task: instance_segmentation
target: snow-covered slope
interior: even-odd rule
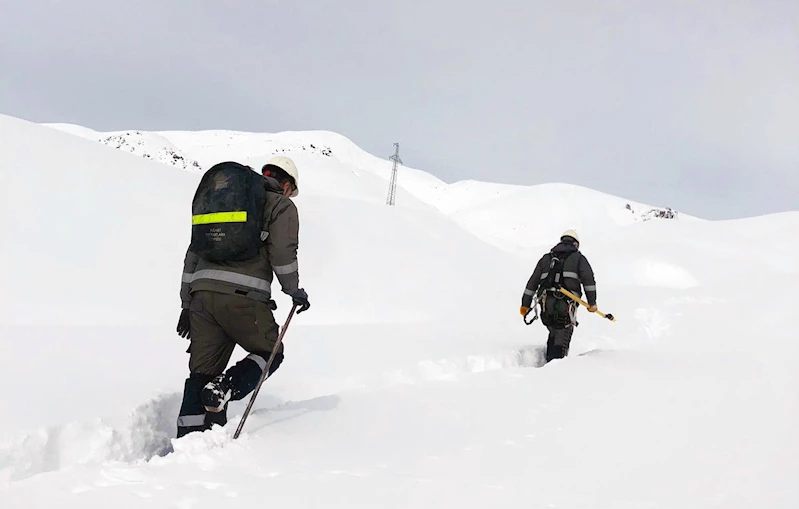
[[[127,146],[141,147],[141,150],[127,150],[142,157],[170,164],[169,158],[158,158],[160,153],[179,153],[187,160],[194,161],[204,171],[220,161],[235,160],[259,169],[272,155],[290,155],[301,169],[302,200],[306,196],[317,196],[349,198],[354,196],[375,204],[385,204],[391,163],[369,155],[343,136],[325,131],[287,132],[274,134],[216,131],[184,132],[180,131],[146,132],[136,131],[148,142],[140,144],[129,141],[130,133],[121,139],[126,143],[105,143],[120,148]],[[447,185],[427,173],[402,167],[402,184],[413,189],[413,193],[402,190],[398,193],[398,206],[402,208],[417,208],[430,209],[436,192]],[[117,139],[120,133],[97,133],[69,124],[46,124],[51,127],[80,136],[99,140]]]
[[[294,320],[287,336],[287,360],[264,387],[240,440],[230,439],[246,400],[232,405],[229,427],[171,441],[186,365],[185,342],[173,333],[179,306],[177,295],[191,199],[199,174],[178,170],[40,126],[0,116],[0,168],[8,191],[0,212],[12,218],[0,251],[0,369],[11,384],[0,401],[0,499],[3,507],[217,507],[230,504],[293,507],[797,507],[799,442],[794,431],[799,418],[799,347],[782,292],[799,284],[799,212],[728,222],[685,220],[642,221],[636,215],[642,205],[572,186],[517,188],[478,183],[447,186],[421,172],[402,174],[407,192],[394,208],[383,206],[388,161],[374,162],[354,149],[350,161],[331,139],[332,155],[291,153],[301,165],[301,277],[314,306]],[[600,308],[619,317],[615,324],[582,312],[569,357],[538,369],[545,332],[539,324],[524,326],[517,312],[522,290],[536,260],[565,227],[582,228],[583,248],[597,274]],[[283,142],[268,146],[256,136],[221,150],[217,131],[210,142],[208,133],[159,133],[202,165],[221,159],[244,159],[258,164]],[[547,207],[570,199],[580,203],[560,225]],[[281,296],[277,318],[284,319],[288,300]],[[538,216],[513,215],[525,209],[541,210]]]
[[[67,123],[45,123],[43,125],[66,132],[73,135],[94,141],[98,141],[104,137],[103,133],[94,130],[83,126]]]
[[[87,139],[93,140],[120,150],[134,154],[146,159],[183,169],[196,172],[201,172],[205,169],[195,160],[189,157],[160,134],[136,130],[101,133],[93,130],[72,124],[55,123],[45,125]]]
[[[563,230],[576,227],[600,238],[619,227],[656,219],[695,219],[671,210],[611,196],[575,185],[557,184],[522,186],[473,181],[465,181],[447,184],[430,174],[407,166],[400,166],[398,207],[434,207],[480,238],[514,254],[524,254],[541,247]],[[179,153],[205,170],[221,160],[239,160],[258,168],[272,155],[290,155],[302,167],[303,195],[324,196],[350,196],[354,194],[375,203],[385,202],[392,164],[387,157],[379,158],[365,152],[344,136],[326,131],[283,132],[274,134],[225,131],[126,133],[121,135],[101,134],[68,124],[50,124],[50,126],[85,137],[94,137],[147,158],[173,164],[177,157],[159,155]],[[556,210],[559,221],[540,220],[552,216]],[[351,180],[350,174],[361,178]],[[112,144],[107,140],[120,140]]]
[[[660,221],[675,220],[696,220],[689,216],[612,196],[575,185],[553,183],[534,186],[515,186],[469,181],[451,184],[440,195],[436,204],[461,226],[486,241],[513,253],[524,256],[545,248],[566,229],[577,229],[581,234],[581,239],[589,245],[613,235],[621,228],[656,219]]]
[[[135,154],[147,159],[151,159],[161,163],[192,171],[202,171],[203,169],[198,162],[187,157],[165,139],[156,134],[139,131],[127,131],[114,134],[101,138],[100,142],[117,149]]]
[[[39,404],[17,407],[18,400],[0,399],[0,430],[5,432],[73,420],[69,409],[92,400],[94,415],[104,416],[130,408],[167,387],[179,387],[185,366],[185,342],[174,335],[174,322],[179,311],[178,293],[183,256],[189,238],[191,198],[200,175],[172,170],[155,163],[43,127],[2,116],[2,169],[9,197],[2,203],[4,217],[15,217],[6,230],[13,242],[2,243],[2,303],[0,317],[4,353],[0,370],[12,378],[35,372],[47,373],[47,378],[34,379]],[[360,197],[361,177],[335,164],[329,168],[341,185],[329,197],[311,196],[301,206],[302,276],[314,304],[314,313],[304,314],[297,327],[334,323],[336,329],[382,323],[372,347],[399,357],[410,354],[402,343],[432,341],[429,334],[415,332],[416,338],[394,337],[395,353],[382,342],[404,323],[409,331],[425,327],[417,324],[461,315],[465,296],[469,295],[490,313],[496,313],[502,304],[515,306],[517,282],[502,272],[512,267],[524,271],[522,262],[497,263],[502,253],[455,227],[435,211],[393,209]],[[163,380],[152,376],[153,371],[165,373]],[[52,387],[50,380],[68,381]],[[464,278],[463,269],[475,275]]]
[[[208,166],[223,159],[249,158],[259,168],[271,155],[287,155],[302,160],[311,172],[321,167],[322,171],[332,162],[344,165],[357,176],[374,175],[380,178],[379,185],[370,193],[361,192],[361,196],[370,195],[385,201],[387,189],[386,181],[390,178],[392,164],[387,158],[393,151],[380,158],[365,152],[349,139],[339,134],[327,131],[290,131],[270,134],[222,131],[178,132],[160,132],[160,134]],[[411,195],[425,202],[433,202],[439,190],[444,189],[446,184],[428,173],[401,165],[399,179],[401,187]],[[332,186],[324,179],[308,178],[311,192],[327,194]],[[400,206],[408,199],[401,195],[397,200]]]

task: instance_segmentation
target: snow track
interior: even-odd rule
[[[83,422],[76,422],[39,429],[0,444],[0,479],[7,481],[16,481],[42,473],[54,471],[76,466],[110,461],[137,462],[168,453],[171,449],[170,439],[174,437],[174,423],[180,404],[181,395],[176,393],[156,397],[133,409],[126,417],[108,419],[95,419]]]
[[[545,363],[545,347],[539,346],[531,346],[494,354],[479,354],[439,359],[426,359],[408,367],[382,372],[378,375],[362,378],[357,385],[374,390],[379,388],[405,384],[414,384],[434,380],[456,380],[463,376],[491,371],[527,367],[542,367]]]
[[[136,407],[125,416],[74,422],[57,426],[40,428],[0,444],[0,481],[14,482],[40,474],[84,465],[121,462],[135,464],[174,452],[184,453],[194,450],[191,439],[173,442],[175,435],[175,421],[180,405],[181,393],[160,395]],[[454,380],[462,376],[490,371],[523,367],[539,367],[544,364],[544,348],[532,346],[493,355],[475,355],[445,359],[424,360],[406,368],[389,371],[351,381],[353,387],[372,392],[391,386],[422,383],[433,380]],[[281,401],[263,390],[252,416],[275,412],[293,417],[309,412],[334,409],[340,398],[337,394],[323,395],[300,401]],[[235,428],[247,399],[231,404],[228,428]],[[204,441],[201,449],[208,445]]]

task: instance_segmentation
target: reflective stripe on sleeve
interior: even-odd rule
[[[280,275],[290,274],[298,271],[298,262],[296,261],[292,263],[287,265],[273,266],[273,270],[275,274]]]

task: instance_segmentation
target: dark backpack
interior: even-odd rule
[[[565,262],[574,252],[567,254],[561,258],[553,251],[549,252],[550,258],[550,262],[547,276],[540,284],[539,288],[540,293],[551,290],[557,290],[562,286],[563,276],[563,269]],[[563,298],[564,295],[556,291],[553,293]]]
[[[244,261],[258,256],[262,246],[263,212],[266,200],[265,179],[250,167],[234,162],[223,162],[213,166],[204,174],[196,190],[192,204],[192,231],[190,249],[201,257],[214,262]]]

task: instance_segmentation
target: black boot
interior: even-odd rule
[[[226,409],[228,401],[230,401],[232,394],[231,381],[228,374],[224,373],[216,377],[205,385],[201,392],[201,400],[205,410],[210,413],[219,413]]]
[[[228,401],[238,401],[250,394],[256,387],[266,365],[268,356],[252,353],[232,366],[224,373],[205,385],[201,394],[202,405],[210,414],[225,411]],[[283,352],[279,351],[275,357],[269,371],[269,377],[278,369],[283,359]]]
[[[220,412],[206,412],[206,425],[209,430],[213,425],[216,425],[224,427],[227,423],[227,405],[225,405]]]
[[[201,401],[200,395],[203,388],[213,377],[212,375],[197,374],[193,373],[186,380],[184,384],[184,391],[182,403],[177,421],[177,439],[189,433],[207,429],[206,418],[206,412]]]
[[[572,326],[564,328],[551,328],[547,344],[547,362],[552,360],[565,358],[568,354],[570,343],[574,329]]]

